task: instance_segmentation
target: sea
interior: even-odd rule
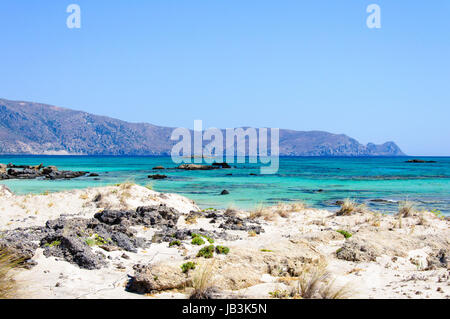
[[[206,171],[187,171],[175,169],[179,164],[174,163],[170,157],[121,157],[99,156],[0,156],[0,163],[12,163],[18,165],[37,165],[41,163],[46,166],[53,165],[63,170],[86,171],[99,174],[99,177],[84,177],[68,180],[4,180],[0,182],[19,194],[40,193],[103,186],[129,182],[152,187],[155,191],[175,193],[185,196],[193,200],[202,208],[232,208],[250,209],[263,205],[272,205],[282,202],[303,201],[312,207],[338,210],[337,202],[349,198],[378,212],[387,214],[396,212],[400,202],[407,200],[413,202],[418,209],[427,209],[450,216],[450,157],[413,157],[436,163],[406,163],[412,157],[280,157],[278,173],[271,175],[260,175],[260,167],[266,164],[250,163],[248,159],[243,163],[231,163],[232,168]],[[164,180],[152,180],[147,177],[152,174],[163,174],[169,177]],[[153,171],[154,166],[165,166],[165,171]],[[222,190],[227,190],[229,195],[221,195]]]

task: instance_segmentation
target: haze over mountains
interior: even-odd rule
[[[158,126],[146,123],[131,123],[111,118],[44,104],[0,99],[0,154],[66,154],[89,155],[168,155],[176,141],[169,140],[174,128]],[[369,144],[363,145],[354,139],[342,134],[335,134],[319,131],[309,131],[309,132],[280,129],[280,155],[289,156],[400,156],[405,155],[394,142],[388,142],[381,145]]]

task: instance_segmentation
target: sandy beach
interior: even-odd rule
[[[0,187],[0,244],[25,255],[28,260],[24,267],[13,269],[13,275],[18,287],[17,298],[188,298],[198,287],[196,279],[207,272],[206,288],[210,297],[219,298],[368,298],[450,298],[448,261],[450,232],[448,220],[430,212],[423,211],[404,216],[383,215],[357,208],[340,216],[331,211],[308,208],[300,204],[283,204],[250,212],[235,210],[200,210],[193,201],[179,195],[159,193],[147,188],[131,184],[37,195],[15,195],[5,187]],[[83,258],[78,258],[67,240],[75,228],[78,232],[88,220],[84,241],[80,241]],[[109,240],[89,231],[89,227],[107,231],[120,239],[126,234],[134,245],[128,246],[115,239]],[[317,287],[309,296],[298,285],[302,282],[310,283],[316,274]],[[210,258],[198,257],[200,248],[206,252],[211,245],[215,251]],[[183,273],[181,265],[192,262],[196,267]],[[229,253],[220,253],[218,247],[228,247]],[[194,241],[195,237],[201,238],[200,243]],[[89,242],[89,238],[95,238],[94,244]],[[52,242],[48,238],[60,237]]]

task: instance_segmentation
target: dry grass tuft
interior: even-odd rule
[[[5,250],[0,248],[0,299],[8,299],[16,297],[17,283],[12,277],[11,274],[11,270],[16,267],[21,261]]]
[[[352,292],[348,285],[342,286],[336,286],[335,280],[331,280],[331,276],[327,269],[327,264],[324,260],[316,264],[309,264],[304,266],[299,270],[300,276],[294,281],[290,281],[291,291],[291,297],[295,298],[310,299],[345,299],[351,297]]]
[[[213,274],[214,262],[204,264],[194,273],[192,281],[192,285],[194,289],[192,293],[190,294],[189,299],[213,299],[213,295],[215,291],[213,284]]]
[[[300,272],[301,274],[298,279],[294,288],[294,295],[306,299],[315,298],[320,291],[321,283],[327,280],[329,276],[329,274],[326,269],[327,266],[326,263],[321,263],[317,265],[309,265],[304,267]]]
[[[347,299],[351,298],[353,294],[353,290],[351,289],[349,285],[340,286],[336,286],[335,281],[334,279],[333,281],[331,281],[321,289],[319,293],[322,299]]]
[[[417,211],[416,210],[414,203],[409,201],[404,201],[399,203],[398,214],[396,214],[400,217],[410,217],[415,215]]]
[[[278,203],[276,206],[266,207],[262,205],[258,206],[257,208],[250,212],[249,218],[253,219],[262,218],[267,221],[272,221],[279,216],[283,218],[288,218],[292,213],[299,212],[306,209],[306,205],[302,202],[296,202],[294,203]]]
[[[348,216],[354,213],[361,213],[365,211],[365,205],[363,204],[358,204],[354,201],[348,198],[343,201],[343,202],[340,209],[336,214],[338,216]]]

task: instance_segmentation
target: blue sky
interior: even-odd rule
[[[1,0],[0,5],[0,97],[53,104],[136,122],[144,122],[173,127],[192,127],[194,119],[202,119],[205,127],[229,127],[242,126],[287,128],[298,130],[322,130],[350,135],[363,143],[393,140],[407,153],[413,155],[450,155],[450,0],[423,1],[381,0],[362,1],[238,0],[127,0],[93,0],[49,1]],[[66,8],[71,2],[81,6],[82,29],[77,30],[66,28]],[[381,29],[369,29],[366,25],[366,7],[373,2],[381,7]]]

